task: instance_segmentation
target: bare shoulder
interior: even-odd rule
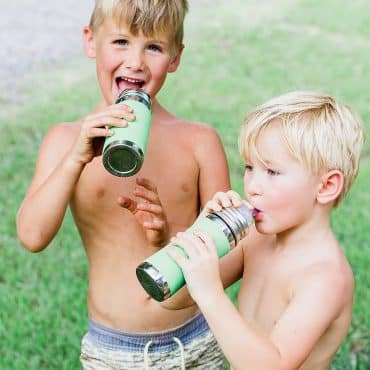
[[[49,129],[44,138],[41,144],[37,160],[37,166],[36,171],[39,172],[40,168],[42,173],[43,171],[44,168],[50,169],[46,171],[45,170],[46,174],[49,170],[55,167],[56,165],[61,159],[70,149],[80,131],[80,125],[78,121],[74,122],[68,123],[65,122],[56,124]]]
[[[338,247],[338,251],[331,258],[327,256],[321,260],[320,259],[307,262],[296,275],[294,282],[295,287],[297,290],[308,289],[316,290],[328,299],[336,301],[339,308],[352,302],[354,289],[354,277],[350,266],[342,251]]]
[[[45,136],[44,141],[48,142],[57,143],[60,145],[64,144],[66,142],[73,141],[78,134],[80,129],[80,124],[78,120],[74,122],[64,122],[53,125],[48,131]]]
[[[80,123],[77,121],[73,122],[65,122],[56,124],[49,129],[45,136],[41,145],[39,156],[40,155],[51,152],[56,156],[65,154],[70,148],[72,144],[75,140],[80,130]]]
[[[220,142],[219,136],[215,128],[208,124],[200,122],[183,120],[184,119],[175,118],[170,121],[170,124],[176,132],[183,134],[186,137],[193,139],[190,141],[195,144],[200,142],[205,143]]]
[[[219,135],[215,128],[208,124],[199,122],[189,121],[182,121],[181,125],[184,135],[187,139],[198,159],[203,158],[204,160],[208,160],[210,156],[215,156],[215,160],[218,155],[224,155],[224,149],[223,144]]]

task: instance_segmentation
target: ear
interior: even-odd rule
[[[317,201],[321,204],[327,204],[331,202],[335,202],[335,201],[340,195],[342,191],[344,184],[344,177],[342,172],[337,170],[332,170],[322,175],[321,179],[317,193]]]
[[[168,72],[171,73],[176,71],[179,65],[181,60],[181,56],[185,45],[181,44],[176,54],[170,64],[168,68]]]
[[[83,30],[83,44],[86,56],[90,58],[95,58],[96,56],[96,48],[95,43],[94,34],[90,27],[86,26]]]

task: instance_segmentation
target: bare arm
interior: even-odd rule
[[[17,232],[20,240],[26,248],[33,252],[41,251],[49,244],[61,226],[66,210],[78,180],[83,169],[101,150],[101,146],[97,146],[97,137],[100,141],[111,133],[104,127],[108,123],[118,126],[126,126],[127,122],[123,121],[120,117],[131,118],[130,113],[125,105],[121,104],[108,107],[100,112],[89,115],[76,124],[60,124],[51,129],[46,136],[41,146],[32,182],[17,215]]]
[[[223,257],[219,260],[220,270],[220,276],[224,290],[242,277],[243,269],[243,250],[241,246],[234,249],[229,253]],[[178,291],[174,296],[163,302],[161,304],[164,308],[169,309],[176,310],[185,308],[195,304],[196,303],[190,295],[186,285]]]
[[[224,292],[217,271],[217,257],[214,245],[207,235],[200,234],[201,239],[185,237],[181,243],[190,259],[186,259],[181,255],[173,255],[183,270],[189,291],[206,318],[212,331],[229,361],[236,370],[252,369],[267,370],[273,369],[280,370],[293,370],[299,368],[310,354],[317,342],[339,315],[345,304],[348,297],[348,284],[340,273],[336,269],[329,266],[318,266],[303,273],[293,292],[291,300],[285,311],[276,324],[269,336],[263,335],[241,316]]]
[[[76,183],[82,170],[83,166],[74,161],[69,157],[68,152],[71,146],[71,142],[66,134],[66,129],[63,125],[59,125],[50,130],[44,140],[40,149],[33,179],[25,198],[19,210],[17,217],[17,230],[19,238],[26,248],[34,252],[37,252],[45,248],[53,238],[60,227],[68,204]]]

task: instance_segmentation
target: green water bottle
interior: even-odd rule
[[[121,92],[115,104],[123,103],[133,108],[133,113],[136,117],[135,121],[129,122],[127,127],[110,127],[110,130],[113,131],[113,135],[105,139],[102,156],[104,167],[112,174],[116,176],[125,177],[131,176],[137,173],[140,169],[143,163],[151,125],[151,100],[149,95],[142,89],[126,89]]]
[[[221,257],[225,255],[236,246],[239,241],[246,236],[249,226],[254,223],[253,213],[244,202],[240,207],[232,207],[213,212],[204,217],[198,218],[195,222],[186,232],[192,232],[196,230],[208,232],[216,244],[218,256]],[[186,283],[181,269],[173,259],[167,253],[168,248],[175,246],[185,257],[185,253],[181,247],[171,243],[164,247],[159,251],[152,255],[137,267],[136,272],[137,277],[140,283],[147,293],[153,298],[158,301],[162,301],[168,298],[177,292]]]

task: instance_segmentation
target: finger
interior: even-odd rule
[[[205,208],[204,206],[204,211],[210,213],[208,212],[216,211],[220,211],[222,210],[222,206],[221,205],[217,200],[213,199],[206,203]]]
[[[162,216],[163,214],[163,210],[161,206],[157,204],[145,203],[138,203],[137,205],[137,209],[151,213],[154,215],[158,216]]]
[[[240,195],[236,192],[232,190],[229,190],[227,193],[227,194],[229,197],[233,206],[237,207],[241,206],[242,202]]]
[[[118,104],[114,104],[108,107],[106,111],[110,113],[119,117],[123,114],[124,116],[131,117],[133,121],[135,118],[134,112],[133,108],[126,104],[122,103]]]
[[[202,241],[192,233],[184,233],[181,237],[177,238],[174,242],[174,244],[180,246],[188,256],[190,258],[196,258],[200,255],[202,247],[204,249],[204,245]]]
[[[92,139],[90,138],[103,137],[109,137],[113,135],[114,134],[112,130],[108,128],[96,128],[94,127],[87,130],[86,135],[87,138]]]
[[[181,269],[184,269],[188,261],[186,257],[185,257],[180,253],[176,247],[169,247],[166,251],[167,254],[178,264]]]
[[[157,193],[146,189],[146,188],[139,186],[141,187],[135,187],[133,191],[133,194],[138,197],[143,199],[152,204],[160,205],[160,201]]]
[[[148,221],[144,222],[143,225],[145,228],[149,230],[160,231],[164,229],[166,225],[165,221],[157,219],[154,219],[154,220],[150,222]]]
[[[176,235],[172,236],[170,239],[171,242],[175,241],[176,239],[181,237],[184,232],[177,232]]]
[[[218,199],[224,209],[225,208],[232,207],[233,205],[230,195],[227,193],[222,193],[220,192],[218,196]]]
[[[116,103],[110,106],[109,107],[109,108],[114,109],[118,108],[119,109],[123,109],[127,111],[128,112],[133,112],[133,108],[130,106],[124,103],[120,103],[118,104]]]
[[[133,200],[127,197],[121,196],[117,199],[118,204],[122,207],[125,208],[134,214],[137,210],[137,203]]]
[[[213,239],[208,233],[201,231],[196,230],[195,232],[194,230],[194,235],[200,239],[202,241],[204,249],[205,250],[209,251],[212,255],[218,257],[217,249],[216,244],[215,244]]]
[[[150,180],[146,178],[141,177],[137,177],[136,182],[139,185],[152,192],[157,193],[157,188],[155,184]]]

